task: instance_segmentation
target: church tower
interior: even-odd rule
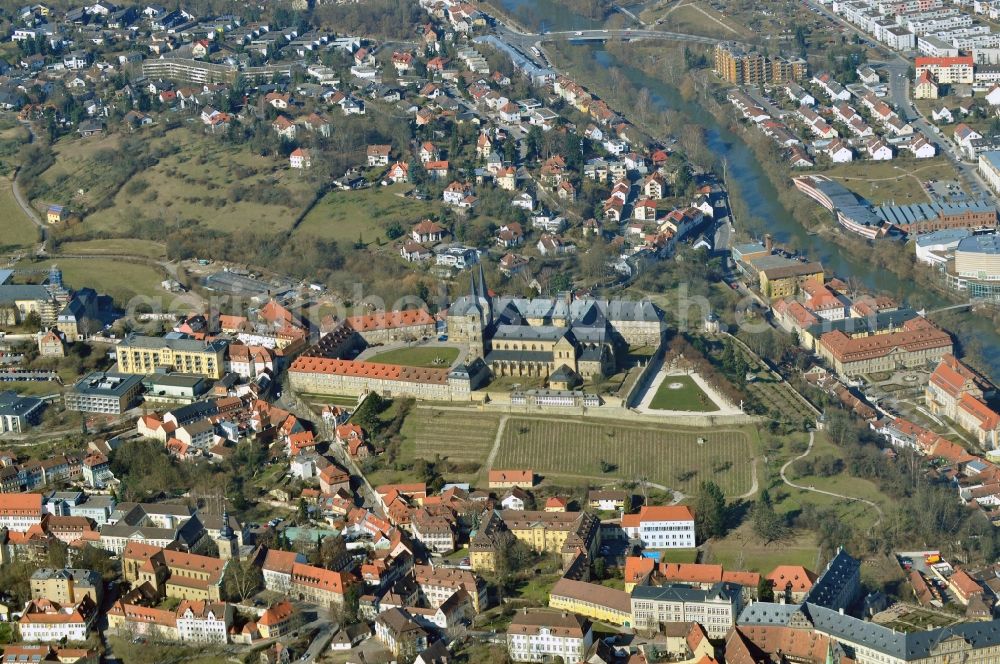
[[[236,559],[239,555],[239,548],[238,541],[230,525],[228,511],[224,508],[222,514],[222,524],[218,534],[214,539],[218,549],[220,559],[225,560]]]

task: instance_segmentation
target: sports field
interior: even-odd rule
[[[391,350],[368,357],[366,361],[415,367],[444,368],[449,367],[458,356],[459,352],[458,348],[427,346],[403,348]]]
[[[720,409],[695,382],[690,376],[665,376],[649,404],[649,409],[660,410],[688,411],[699,412],[712,412]]]
[[[643,478],[650,482],[692,494],[702,480],[713,479],[729,497],[740,495],[751,489],[751,464],[747,462],[755,455],[748,432],[738,428],[705,430],[671,428],[615,422],[518,418],[510,418],[504,428],[499,451],[493,466],[500,468],[532,468],[536,473],[554,480],[610,481],[617,478],[634,481]]]

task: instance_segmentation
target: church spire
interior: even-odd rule
[[[483,267],[481,260],[478,265],[479,293],[479,297],[485,299],[487,298],[487,291]]]

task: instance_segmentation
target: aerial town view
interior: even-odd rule
[[[0,3],[0,664],[513,664],[998,664],[1000,660],[1000,107],[1000,0],[195,0],[158,5],[119,0],[54,0],[40,4]]]

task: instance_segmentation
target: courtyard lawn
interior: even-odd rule
[[[704,412],[711,412],[719,410],[717,406],[690,376],[666,376],[660,384],[650,404],[650,408],[656,410],[666,410]]]
[[[443,209],[439,203],[403,197],[399,195],[409,190],[409,185],[393,185],[354,191],[333,191],[327,194],[310,209],[295,230],[295,234],[335,240],[342,243],[354,243],[360,241],[365,244],[387,239],[386,231],[390,224],[399,223],[407,233],[411,226],[428,217],[436,215]]]
[[[400,348],[380,353],[366,359],[366,361],[415,367],[438,368],[448,368],[458,356],[459,352],[458,348],[430,346],[419,346],[408,348]]]
[[[510,417],[502,433],[501,445],[493,465],[498,468],[532,468],[536,473],[557,481],[607,482],[614,479],[636,481],[641,479],[692,494],[703,480],[711,478],[731,498],[746,493],[751,487],[751,464],[747,462],[756,455],[750,436],[745,429],[687,429],[633,424],[625,421],[601,421],[545,418]]]

